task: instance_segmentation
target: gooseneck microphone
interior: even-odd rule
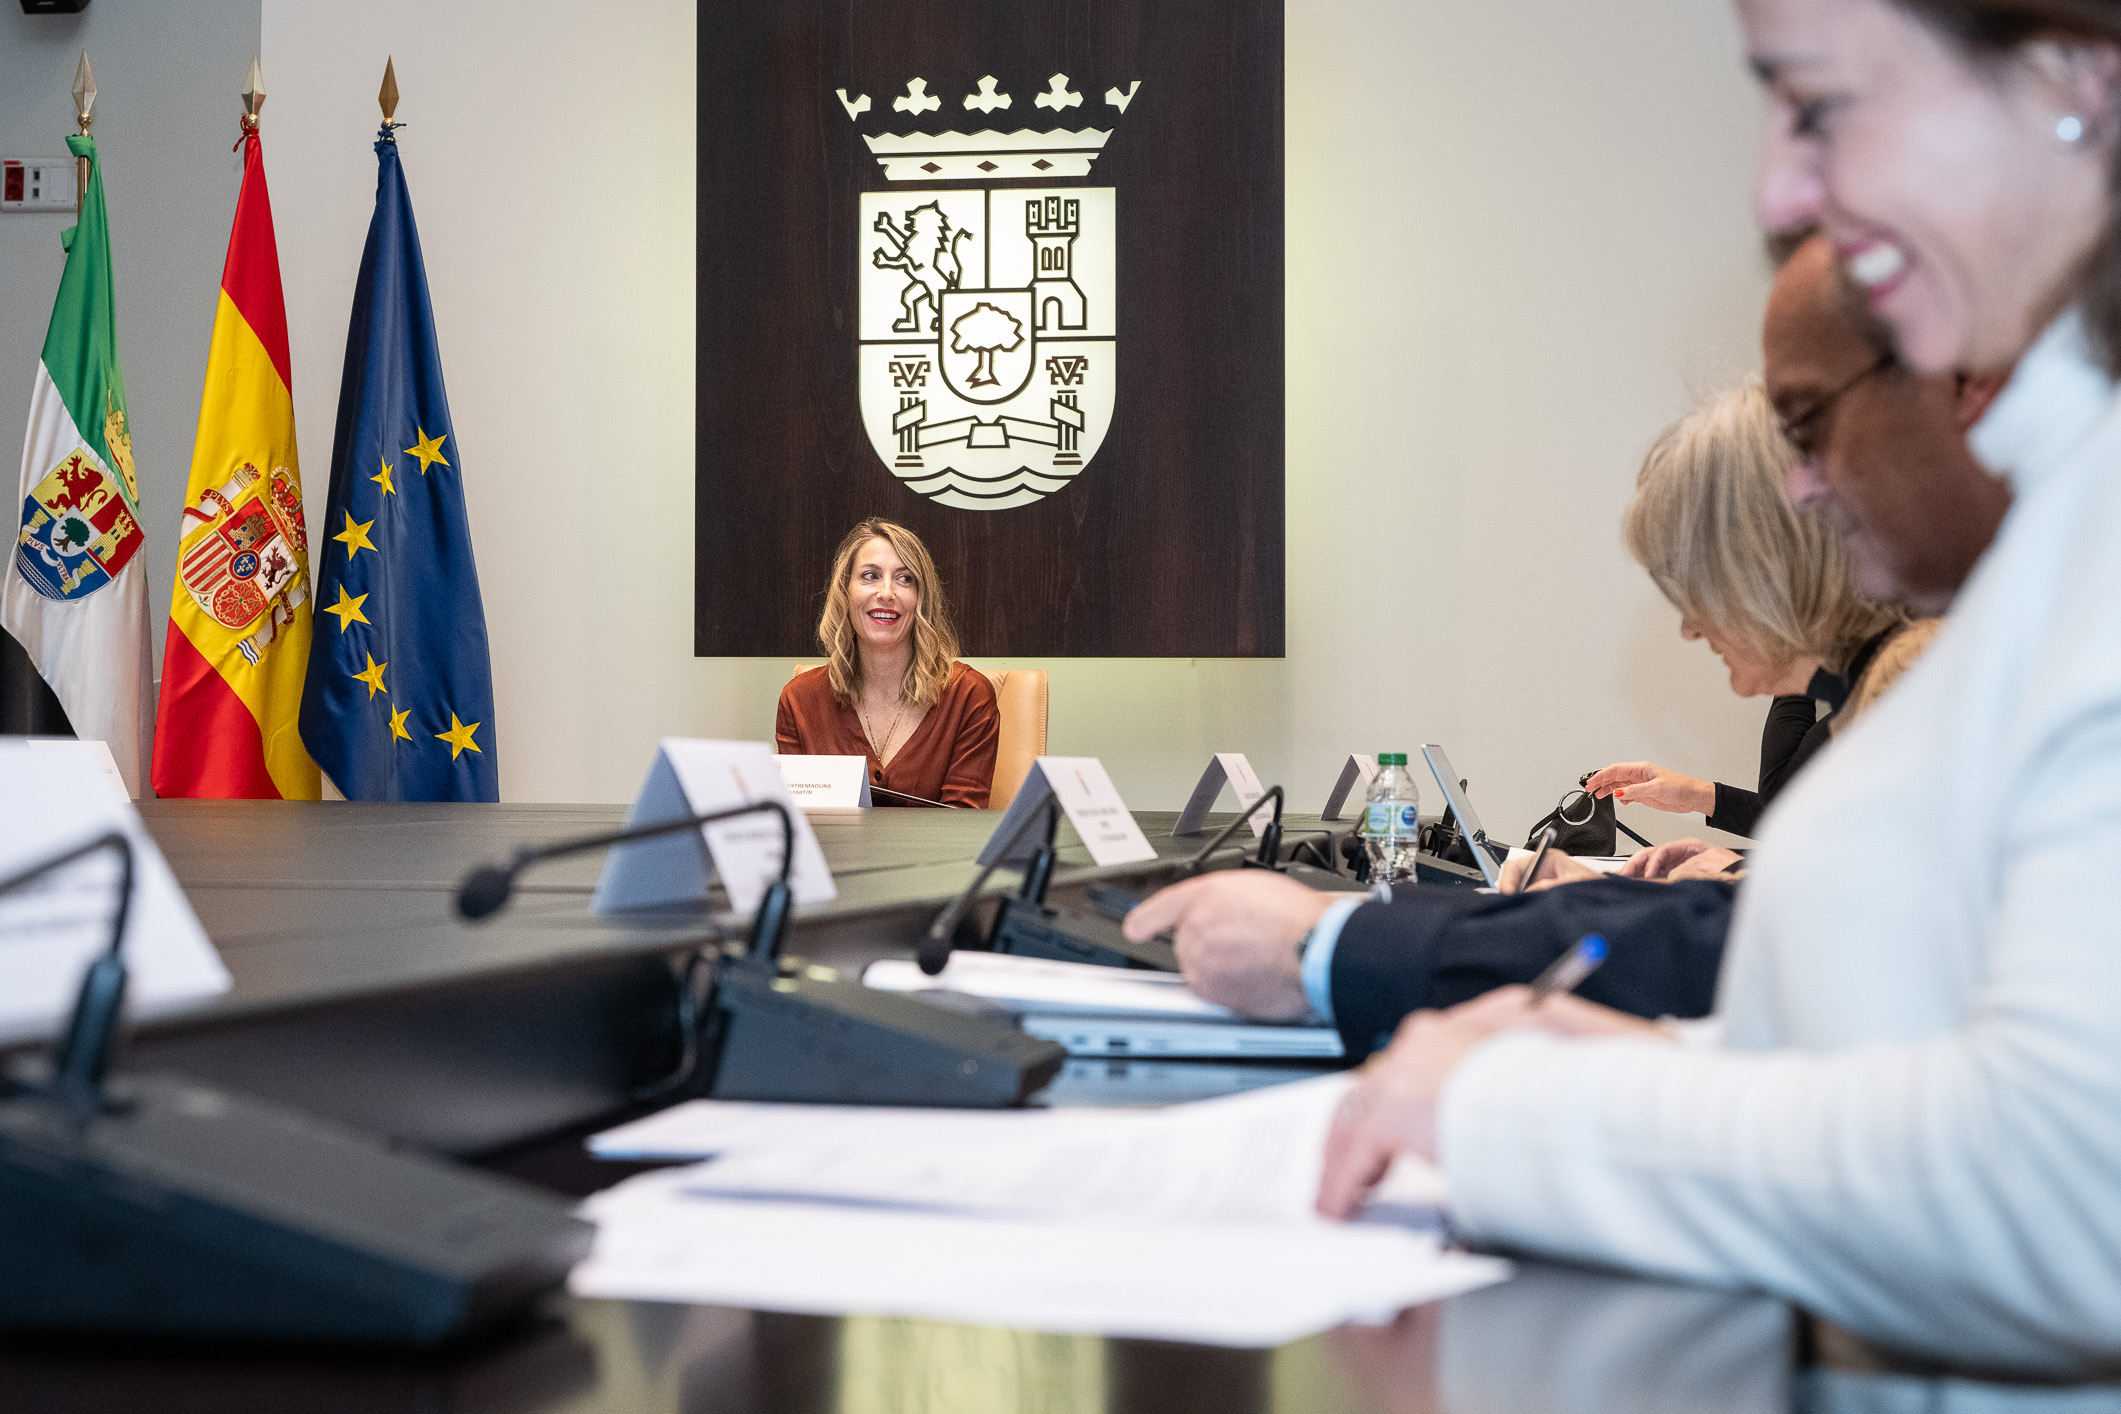
[[[106,850],[118,853],[120,866],[117,895],[107,946],[86,971],[68,1027],[55,1049],[47,1092],[81,1116],[92,1114],[101,1109],[103,1085],[117,1041],[119,1019],[127,984],[127,970],[122,949],[133,889],[134,861],[131,843],[121,831],[110,831],[21,871],[0,882],[0,896],[16,892],[75,861]]]
[[[791,909],[790,880],[794,847],[794,816],[783,804],[769,800],[517,851],[508,865],[474,869],[458,888],[458,909],[468,920],[488,916],[504,905],[522,871],[544,860],[670,834],[753,813],[777,812],[782,820],[783,853],[779,872],[755,910],[743,957],[697,951],[678,977],[679,1064],[671,1074],[636,1094],[643,1100],[699,1094],[727,1100],[980,1107],[1018,1104],[1058,1074],[1066,1049],[995,1018],[956,1014],[908,995],[866,987],[857,979],[779,953]]]
[[[916,958],[923,973],[932,976],[943,971],[951,955],[956,927],[979,892],[995,871],[1016,849],[1032,824],[1043,818],[1046,824],[1046,847],[1027,868],[1027,884],[1031,873],[1040,874],[1039,894],[1042,900],[1044,880],[1050,876],[1053,847],[1061,811],[1058,799],[1049,798],[1044,811],[1028,815],[1022,820],[990,861],[982,867],[965,889],[938,913],[917,945]]]
[[[1187,875],[1199,872],[1210,858],[1227,842],[1237,829],[1251,819],[1270,800],[1274,807],[1273,815],[1262,836],[1255,857],[1243,861],[1242,867],[1276,869],[1280,867],[1281,818],[1284,789],[1277,784],[1269,788],[1225,827],[1182,867]]]
[[[784,847],[778,875],[755,910],[747,953],[769,959],[776,956],[790,909],[789,881],[794,853],[794,827],[791,812],[778,801],[769,800],[568,840],[552,845],[518,848],[508,865],[486,865],[470,871],[460,883],[456,901],[459,914],[469,921],[494,915],[510,900],[518,877],[530,866],[552,859],[699,828],[711,823],[771,811],[780,817]]]
[[[1045,843],[1026,864],[1019,894],[1000,901],[985,945],[996,953],[1105,966],[1175,972],[1179,970],[1174,947],[1167,936],[1140,942],[1127,938],[1120,923],[1109,917],[1046,902],[1058,858],[1054,842],[1059,816],[1057,802],[1049,802]],[[916,956],[924,972],[934,976],[946,967],[961,919],[1000,861],[1013,852],[1036,815],[1022,820],[994,861],[981,870],[966,889],[939,914],[919,942]],[[1272,801],[1275,821],[1264,831],[1256,857],[1243,860],[1244,867],[1279,868],[1281,787],[1275,785],[1249,806],[1203,849],[1176,868],[1181,876],[1199,873],[1239,826]]]

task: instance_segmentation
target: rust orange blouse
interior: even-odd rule
[[[854,706],[835,701],[823,666],[796,675],[780,693],[776,727],[777,750],[788,755],[858,755],[867,758],[872,785],[956,807],[987,809],[997,752],[999,719],[995,690],[984,674],[957,662],[942,695],[885,767],[871,749]],[[878,793],[877,806],[913,805]]]

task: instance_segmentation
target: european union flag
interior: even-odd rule
[[[377,199],[355,291],[331,469],[315,631],[301,710],[301,736],[310,753],[346,797],[361,801],[497,801],[497,757],[489,652],[461,473],[417,231],[392,127],[386,124],[375,147],[380,160]]]

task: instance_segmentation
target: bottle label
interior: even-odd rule
[[[1399,805],[1393,802],[1370,802],[1366,806],[1363,834],[1375,837],[1405,836],[1414,834],[1418,828],[1418,807],[1412,804]]]

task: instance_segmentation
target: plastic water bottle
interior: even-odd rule
[[[1414,879],[1419,817],[1419,794],[1414,780],[1408,770],[1406,753],[1380,753],[1377,757],[1378,770],[1368,791],[1361,833],[1367,846],[1371,882],[1397,883]]]

